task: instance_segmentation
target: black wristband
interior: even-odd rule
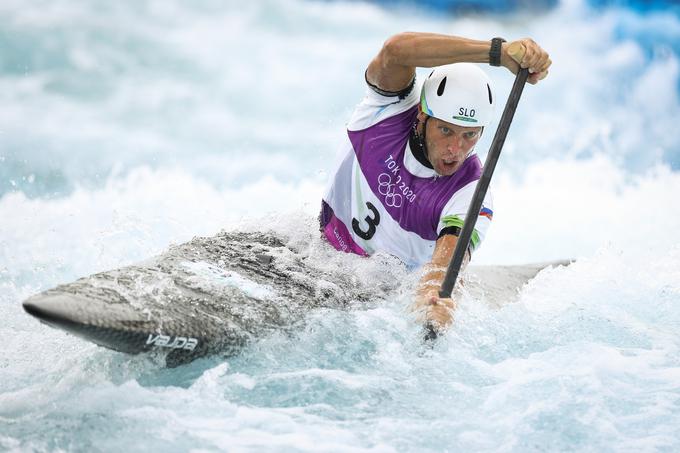
[[[491,45],[489,53],[489,64],[492,66],[501,66],[501,51],[502,43],[507,41],[504,38],[496,37],[491,40]]]

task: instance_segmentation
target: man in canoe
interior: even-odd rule
[[[453,36],[424,33],[400,33],[388,39],[366,69],[367,94],[355,110],[347,126],[348,139],[322,202],[321,229],[328,241],[339,250],[366,256],[381,251],[397,256],[410,267],[424,267],[413,308],[420,313],[421,320],[437,332],[445,329],[451,324],[455,302],[450,298],[439,298],[439,291],[483,167],[474,150],[486,126],[492,123],[496,101],[490,79],[474,62],[502,66],[516,74],[520,68],[529,68],[529,83],[536,84],[547,75],[551,61],[547,53],[531,39],[523,39],[508,43],[500,38],[482,41]],[[493,216],[491,197],[486,196],[463,265],[483,239]],[[434,68],[419,88],[416,81],[416,67]]]

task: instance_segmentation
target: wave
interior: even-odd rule
[[[3,49],[0,76],[7,87],[0,96],[0,195],[20,191],[30,197],[63,197],[78,187],[101,188],[110,177],[144,165],[153,169],[179,165],[219,188],[237,188],[267,174],[279,180],[317,180],[318,172],[327,170],[350,112],[363,93],[363,69],[387,37],[399,31],[418,30],[457,34],[483,39],[500,34],[509,39],[532,35],[551,52],[554,63],[549,77],[538,86],[526,89],[503,154],[508,157],[498,171],[520,174],[527,165],[542,160],[587,158],[603,153],[632,174],[643,173],[660,164],[680,170],[680,137],[672,132],[680,112],[678,63],[680,19],[664,9],[646,14],[619,7],[598,11],[581,2],[563,2],[539,17],[518,16],[510,22],[495,17],[433,16],[423,12],[408,14],[364,3],[259,2],[244,7],[227,4],[167,2],[162,8],[150,3],[120,3],[103,13],[95,4],[58,0],[46,8],[26,2],[5,2],[0,15],[0,45]],[[488,69],[501,99],[508,93],[513,78],[504,70]],[[487,134],[477,147],[482,155],[493,135]]]

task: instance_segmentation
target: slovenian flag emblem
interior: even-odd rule
[[[479,215],[482,216],[486,217],[490,220],[492,220],[493,216],[493,212],[491,209],[484,207],[482,207],[482,208]]]

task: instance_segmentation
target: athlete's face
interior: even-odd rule
[[[427,129],[426,134],[427,157],[437,174],[444,176],[449,176],[456,172],[461,166],[478,141],[481,135],[482,127],[465,127],[446,122],[431,116],[426,125]],[[423,115],[423,122],[425,118]]]

